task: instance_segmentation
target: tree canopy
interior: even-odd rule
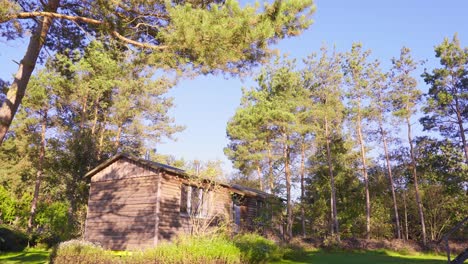
[[[173,69],[181,73],[207,73],[228,72],[234,74],[241,73],[269,57],[271,53],[270,45],[285,37],[298,35],[311,24],[310,17],[314,10],[313,0],[291,0],[269,3],[241,6],[237,0],[189,1],[164,1],[160,0],[148,1],[70,1],[50,0],[46,2],[1,0],[0,5],[0,31],[7,40],[25,36],[26,32],[32,32],[27,51],[0,107],[0,142],[4,139],[6,133],[26,91],[27,85],[43,47],[56,52],[84,47],[89,40],[96,38],[116,41],[123,49],[138,50],[138,54],[145,63],[160,69]]]

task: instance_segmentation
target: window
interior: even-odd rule
[[[257,200],[256,203],[256,214],[257,216],[261,216],[265,211],[265,206],[264,201],[260,200]]]
[[[209,207],[211,192],[199,187],[187,185],[188,184],[182,184],[181,190],[180,213],[202,218],[203,217],[208,217],[209,213],[208,211]]]

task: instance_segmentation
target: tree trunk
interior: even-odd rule
[[[405,240],[409,240],[408,227],[408,219],[407,208],[406,197],[406,193],[404,190],[403,195],[404,211],[405,230]]]
[[[13,82],[9,88],[5,101],[0,105],[0,145],[1,145],[23,98],[25,94],[28,83],[33,72],[39,55],[47,36],[48,32],[53,21],[53,19],[48,17],[44,17],[39,20],[38,25],[30,39],[26,53],[20,63]],[[59,4],[59,0],[49,0],[46,8],[52,12],[56,12]]]
[[[386,136],[381,120],[379,122],[379,127],[382,138],[387,168],[387,172],[389,177],[390,185],[390,187],[392,195],[394,211],[396,227],[397,234],[397,238],[400,239],[402,238],[401,235],[400,221],[399,218],[397,202],[394,185],[393,178],[388,150]]]
[[[301,216],[302,230],[302,234],[304,238],[306,237],[306,233],[305,216],[305,181],[305,143],[304,141],[302,145],[301,143],[301,169],[300,167],[301,181]]]
[[[330,145],[330,140],[328,122],[327,118],[325,118],[325,135],[326,139],[327,159],[328,167],[330,178],[331,194],[331,198],[330,202],[331,206],[331,214],[332,220],[331,229],[331,233],[334,234],[336,233],[338,241],[340,240],[339,228],[339,224],[337,215],[336,200],[336,194],[335,187],[333,170],[332,163],[332,159]]]
[[[286,234],[288,242],[292,237],[292,224],[293,220],[292,215],[291,192],[291,182],[290,161],[290,148],[288,143],[289,139],[289,137],[285,135],[284,149],[285,169],[286,186],[287,200],[287,219]]]
[[[103,146],[104,140],[104,136],[106,128],[107,117],[108,116],[104,115],[104,119],[101,126],[100,137],[99,139],[98,150],[97,156],[100,161],[101,159]]]
[[[42,181],[43,171],[43,166],[45,154],[46,135],[47,117],[47,109],[45,109],[42,116],[41,125],[41,139],[38,164],[38,169],[36,177],[34,191],[33,198],[31,202],[31,206],[30,213],[28,221],[28,233],[30,233],[32,229],[34,223],[35,213],[36,215],[37,204],[39,197],[40,186]]]
[[[274,192],[275,186],[273,176],[273,159],[272,157],[270,144],[268,142],[268,162],[269,172],[268,178],[269,176],[270,193],[273,194]]]
[[[264,190],[263,183],[262,175],[260,166],[258,164],[257,166],[257,174],[260,186],[260,190],[262,191]]]
[[[99,106],[99,97],[97,97],[94,104],[95,107],[93,125],[92,124],[91,134],[94,136],[96,132],[97,122],[98,122]]]
[[[366,239],[370,239],[370,217],[371,213],[370,202],[369,185],[368,180],[367,167],[366,154],[362,132],[360,110],[358,112],[358,119],[357,126],[358,138],[360,146],[361,157],[362,165],[362,169],[364,180],[365,185],[366,211]]]
[[[409,118],[409,117],[406,118],[408,133],[408,139],[410,147],[411,167],[414,180],[415,194],[417,204],[419,213],[419,216],[421,224],[423,244],[426,245],[427,243],[426,229],[425,224],[423,208],[422,203],[419,192],[418,179],[417,174],[416,163],[413,146],[411,132],[411,124]]]

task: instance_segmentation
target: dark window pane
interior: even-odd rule
[[[188,203],[187,205],[188,197],[188,186],[184,184],[184,185],[181,186],[180,211],[182,213],[188,213]]]

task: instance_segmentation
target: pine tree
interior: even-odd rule
[[[40,125],[40,140],[38,154],[37,169],[32,201],[31,202],[30,212],[28,222],[28,232],[32,231],[34,220],[37,210],[37,205],[39,200],[40,190],[44,175],[46,148],[46,133],[51,124],[50,116],[50,112],[53,111],[54,105],[52,94],[54,89],[61,84],[60,75],[48,67],[40,71],[33,77],[30,83],[30,92],[25,98],[22,111],[24,111],[31,118],[35,118],[35,122]]]
[[[371,102],[371,110],[378,127],[378,131],[384,152],[387,173],[389,180],[389,184],[392,196],[396,230],[397,238],[401,240],[401,231],[395,187],[390,159],[390,155],[388,147],[388,143],[389,133],[386,127],[389,123],[388,113],[392,111],[390,87],[386,81],[387,77],[380,69],[380,62],[376,61],[368,67],[368,75],[370,79],[370,85],[372,88],[370,96]]]
[[[342,57],[334,51],[330,56],[327,50],[324,46],[321,50],[320,58],[314,53],[304,61],[306,67],[303,74],[304,87],[310,91],[311,111],[314,117],[311,125],[317,145],[323,143],[326,147],[326,152],[329,178],[331,193],[330,191],[331,234],[336,235],[338,240],[340,239],[338,216],[336,201],[335,175],[333,165],[332,147],[331,147],[333,139],[340,136],[341,132],[344,115],[344,107],[342,101],[343,94],[341,88],[343,77],[341,69]]]
[[[427,240],[424,216],[423,207],[420,195],[418,179],[417,166],[413,143],[411,117],[417,112],[417,105],[421,98],[422,92],[417,87],[417,80],[412,75],[417,68],[417,64],[411,56],[409,48],[402,47],[400,57],[392,59],[391,80],[391,84],[393,88],[392,93],[392,100],[394,108],[393,114],[398,117],[401,121],[405,122],[407,127],[407,136],[410,149],[411,167],[411,172],[413,176],[415,191],[415,196],[418,209],[421,226],[421,231],[423,243],[426,244]]]
[[[436,57],[440,59],[441,68],[436,68],[430,73],[426,71],[423,75],[425,82],[431,86],[427,95],[428,99],[427,104],[423,109],[426,116],[420,120],[426,130],[434,130],[438,131],[443,135],[453,138],[459,138],[465,155],[465,161],[468,165],[468,149],[467,140],[465,135],[468,117],[468,48],[462,48],[457,35],[454,36],[451,42],[446,38],[442,43],[435,47]]]
[[[371,115],[369,115],[369,106],[366,102],[369,98],[371,91],[368,68],[373,66],[367,62],[370,51],[363,51],[361,43],[354,43],[350,52],[346,54],[345,73],[348,89],[347,94],[349,105],[348,109],[350,121],[350,125],[353,131],[360,149],[362,175],[364,179],[366,203],[366,238],[369,239],[371,230],[371,208],[369,188],[367,157],[366,140],[366,123],[371,119]]]

